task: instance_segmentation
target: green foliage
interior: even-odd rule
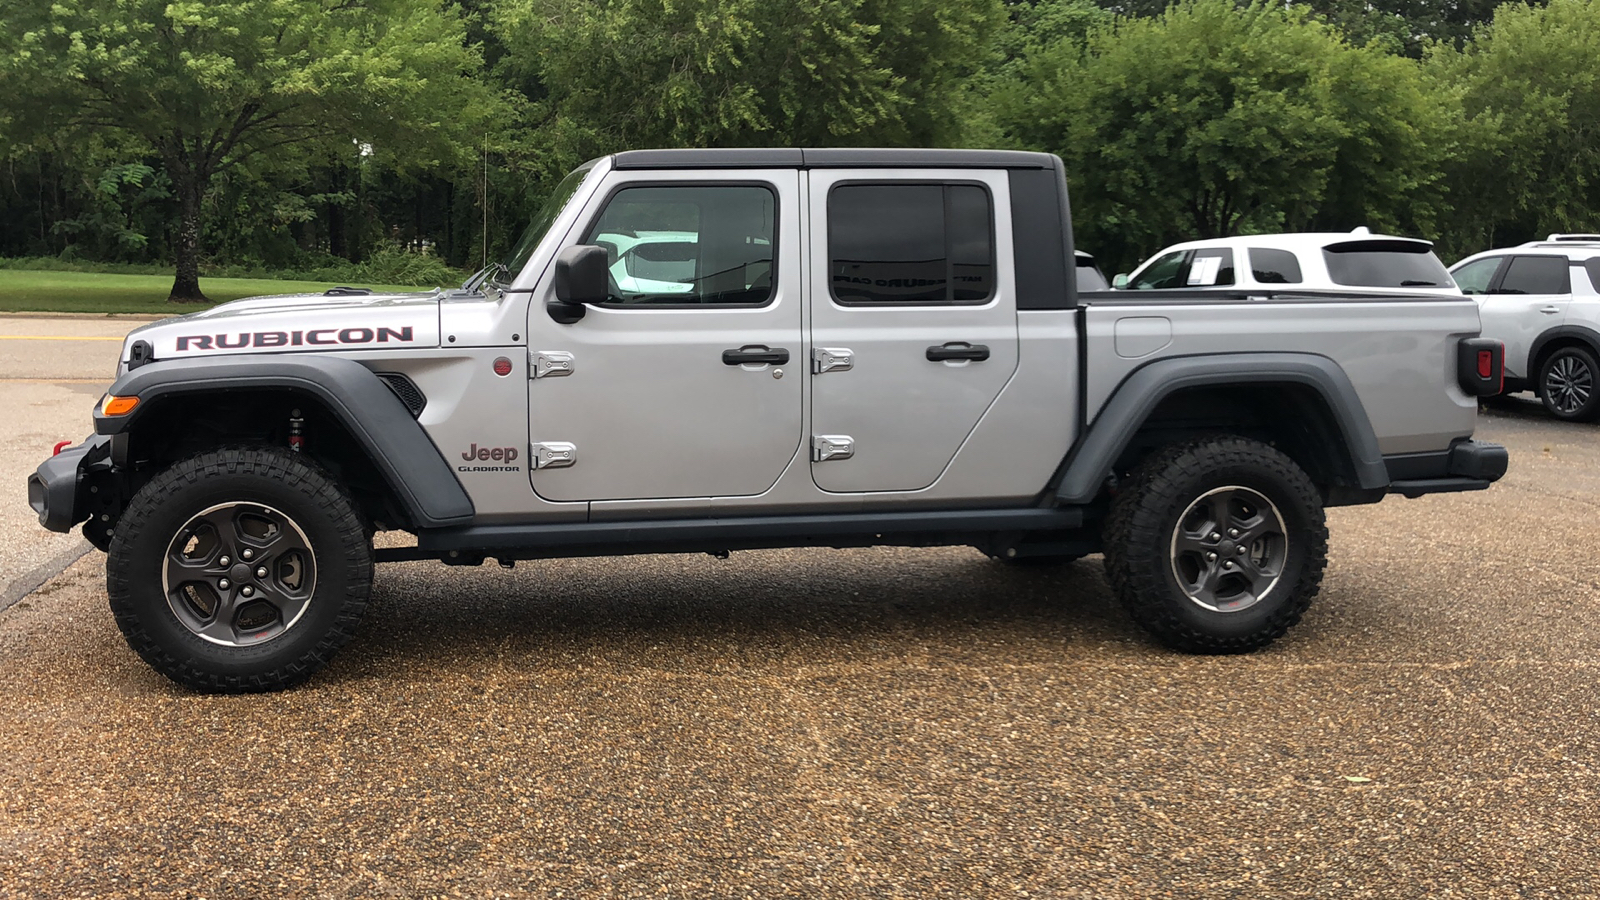
[[[394,168],[433,167],[461,159],[473,129],[497,111],[496,94],[478,79],[482,57],[465,42],[465,26],[456,9],[426,0],[240,0],[223,4],[189,0],[11,0],[0,36],[0,83],[11,109],[5,128],[17,134],[120,132],[162,160],[183,214],[177,243],[179,278],[173,295],[199,294],[193,276],[198,266],[201,206],[213,177],[261,154],[295,144],[323,155],[348,152],[353,142]]]
[[[495,25],[510,52],[504,62],[511,76],[537,87],[547,143],[567,161],[624,148],[695,146],[939,145],[957,140],[962,126],[952,101],[956,82],[983,62],[989,36],[1002,18],[998,0],[816,0],[806,3],[775,3],[762,0],[509,0],[496,8]]]
[[[1463,253],[1491,244],[1524,240],[1555,231],[1593,231],[1600,222],[1600,4],[1592,0],[1554,0],[1544,9],[1509,3],[1499,8],[1492,24],[1479,30],[1463,51],[1441,45],[1427,59],[1430,73],[1442,89],[1457,91],[1464,114],[1463,148],[1448,161],[1451,202],[1457,215],[1448,234],[1452,248]]]
[[[1015,144],[1050,149],[1067,159],[1081,231],[1108,244],[1108,255],[1125,258],[1179,240],[1265,230],[1410,224],[1412,206],[1432,183],[1430,149],[1445,129],[1413,63],[1383,54],[1377,47],[1354,48],[1319,22],[1261,2],[1241,9],[1228,0],[1189,0],[1156,18],[1128,19],[1091,31],[1085,49],[1063,41],[1034,55],[996,98],[999,119]]]

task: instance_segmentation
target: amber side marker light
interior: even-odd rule
[[[102,414],[109,416],[120,416],[129,413],[138,405],[139,399],[135,397],[120,397],[108,395],[102,405]]]

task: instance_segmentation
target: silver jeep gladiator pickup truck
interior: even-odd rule
[[[1317,591],[1326,560],[1324,507],[1486,487],[1506,471],[1504,448],[1472,440],[1479,395],[1500,389],[1501,345],[1480,339],[1477,306],[1460,294],[1182,291],[1079,293],[1065,173],[1054,155],[1003,151],[733,149],[625,152],[590,162],[566,178],[508,257],[454,290],[383,296],[356,289],[244,300],[134,330],[89,439],[48,459],[29,480],[30,501],[49,530],[82,529],[107,555],[109,605],[132,648],[161,673],[201,691],[256,691],[287,687],[321,668],[352,635],[368,601],[375,562],[426,559],[466,565],[555,557],[813,546],[969,545],[1002,562],[1057,561],[1103,551],[1111,584],[1135,620],[1170,648],[1220,654],[1262,648],[1297,622]],[[377,530],[406,530],[415,544],[373,549]]]

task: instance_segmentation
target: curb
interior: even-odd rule
[[[93,549],[89,543],[80,537],[75,545],[58,553],[45,563],[12,581],[0,595],[0,612],[4,611],[57,576]]]

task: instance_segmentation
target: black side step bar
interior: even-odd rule
[[[381,562],[427,559],[480,561],[485,555],[508,560],[638,553],[699,552],[808,546],[938,545],[966,543],[975,536],[996,532],[1048,532],[1080,528],[1084,522],[1081,508],[1022,508],[841,514],[734,517],[681,520],[610,521],[515,525],[481,525],[419,531],[417,547],[379,548],[375,557]]]

